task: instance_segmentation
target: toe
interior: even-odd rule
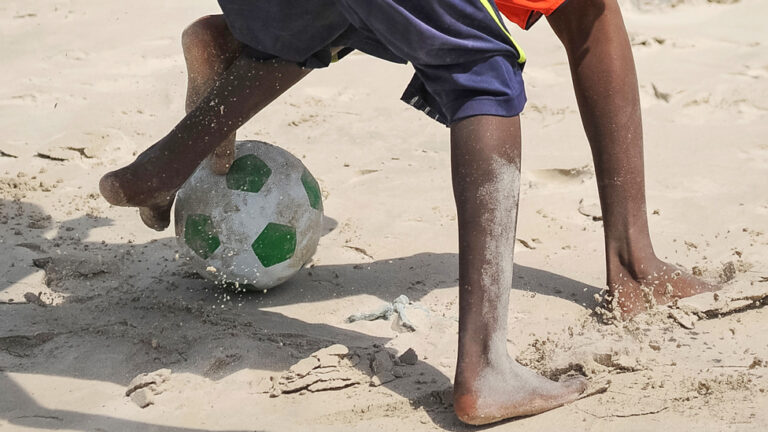
[[[586,378],[580,375],[576,375],[565,378],[561,383],[574,395],[574,399],[580,395],[586,390],[588,386],[588,382]]]

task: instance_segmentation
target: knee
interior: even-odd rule
[[[226,30],[226,24],[221,15],[210,15],[199,18],[193,22],[183,30],[181,37],[182,46],[185,51],[192,51],[202,46],[209,46],[215,43],[219,37],[222,31],[222,25]]]
[[[567,49],[577,47],[584,44],[599,20],[621,20],[621,15],[617,0],[570,0],[548,17],[548,21],[556,34]]]

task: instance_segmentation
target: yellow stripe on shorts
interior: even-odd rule
[[[506,28],[496,13],[493,7],[488,0],[479,0],[503,32],[510,40],[517,51],[518,51],[519,55],[518,63],[522,64],[526,62],[526,55],[523,50],[511,35]]]

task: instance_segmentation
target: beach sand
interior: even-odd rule
[[[238,137],[272,142],[300,157],[318,179],[325,197],[325,232],[312,263],[287,283],[265,293],[235,294],[218,289],[198,277],[180,258],[172,231],[157,233],[143,227],[134,209],[110,207],[97,193],[100,175],[125,163],[159,138],[183,115],[185,76],[179,33],[194,18],[219,11],[214,1],[102,3],[91,0],[9,1],[0,3],[0,83],[0,224],[0,431],[355,431],[472,430],[453,416],[450,390],[455,366],[458,310],[456,220],[450,184],[448,130],[398,100],[412,70],[356,53],[327,69],[316,71],[241,129]],[[544,20],[529,32],[513,31],[530,57],[524,73],[529,101],[523,116],[522,190],[508,338],[510,352],[523,363],[555,379],[573,370],[588,376],[593,390],[589,397],[550,412],[488,427],[500,431],[647,431],[661,427],[703,431],[762,431],[768,429],[768,310],[759,296],[724,306],[737,309],[726,313],[661,309],[627,323],[599,323],[593,312],[605,278],[602,228],[590,152],[580,124],[564,52]],[[758,0],[724,1],[627,1],[624,8],[638,69],[644,117],[648,206],[652,237],[659,256],[731,287],[762,292],[768,289],[768,49],[767,4]],[[411,333],[395,320],[345,322],[349,315],[378,309],[403,294],[412,301],[407,309],[417,331]],[[334,343],[346,346],[349,354],[311,354]],[[392,361],[411,347],[419,357],[415,365]],[[301,375],[319,386],[295,384]],[[135,376],[169,369],[133,382]]]

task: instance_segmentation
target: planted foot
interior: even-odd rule
[[[586,388],[588,382],[582,377],[570,378],[562,382],[555,382],[537,374],[511,359],[500,366],[486,366],[473,375],[457,373],[454,389],[454,409],[459,419],[467,424],[478,425],[488,424],[506,419],[537,414],[562,406],[577,399]]]
[[[639,266],[638,270],[631,272],[625,268],[614,275],[609,275],[609,293],[606,299],[610,308],[622,319],[627,319],[652,308],[658,305],[663,305],[675,300],[692,296],[706,292],[711,292],[719,290],[720,286],[708,283],[674,266],[658,260],[653,260],[652,264]]]

